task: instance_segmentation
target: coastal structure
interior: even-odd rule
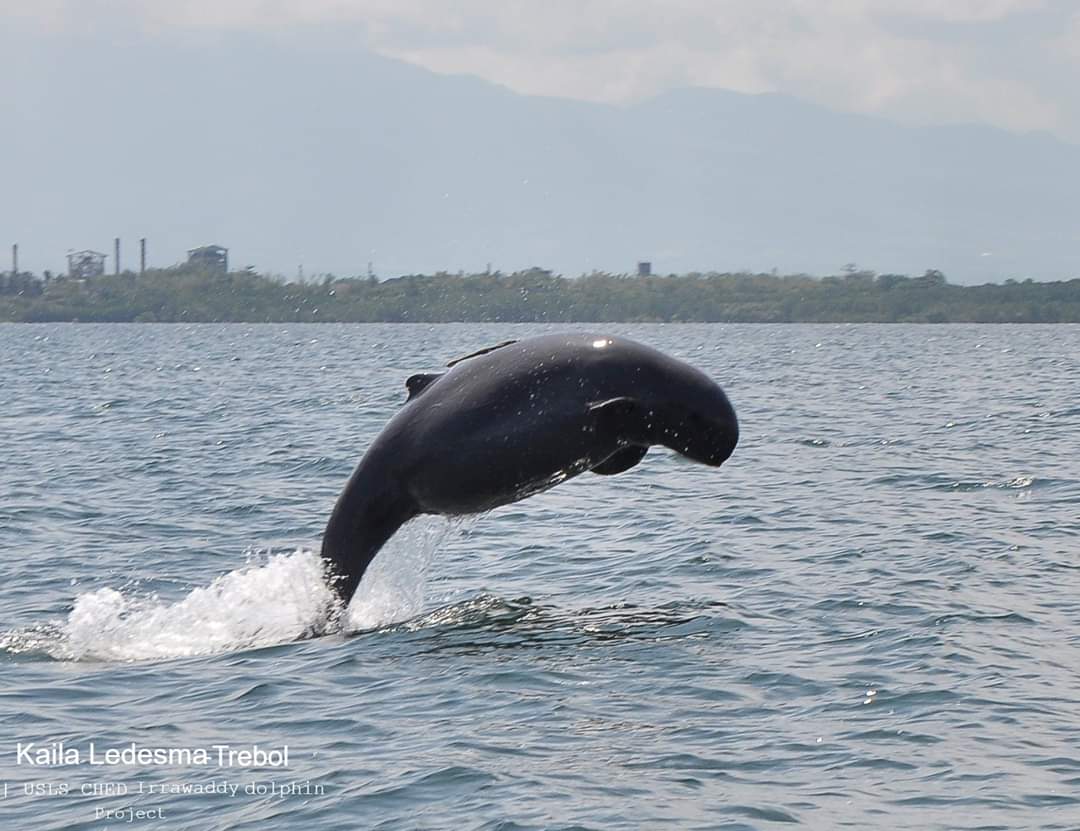
[[[105,272],[105,262],[107,258],[106,254],[90,250],[74,251],[67,254],[69,278],[84,280],[102,276]]]
[[[187,264],[205,271],[224,274],[228,272],[228,248],[216,245],[207,245],[189,250]]]

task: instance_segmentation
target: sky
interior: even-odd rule
[[[1019,132],[1043,131],[1069,142],[1080,143],[1080,4],[1077,0],[635,0],[257,0],[0,0],[0,24],[17,28],[29,39],[62,30],[107,34],[110,27],[135,28],[161,36],[197,29],[288,30],[311,25],[349,27],[364,47],[442,73],[475,75],[522,93],[615,103],[632,103],[672,88],[701,85],[743,92],[781,92],[840,111],[878,115],[909,124],[981,123]]]

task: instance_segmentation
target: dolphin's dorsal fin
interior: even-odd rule
[[[407,402],[412,400],[419,395],[431,384],[438,379],[442,377],[442,374],[432,374],[422,373],[410,376],[405,383],[409,393]]]
[[[516,339],[502,342],[493,346],[481,349],[467,355],[454,359],[447,363],[448,368],[466,360],[486,354],[517,342]]]

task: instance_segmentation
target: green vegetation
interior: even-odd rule
[[[327,277],[318,283],[286,283],[246,271],[224,274],[178,268],[95,278],[85,282],[57,278],[44,282],[28,274],[0,276],[0,321],[244,321],[248,322],[329,321],[363,322],[530,321],[919,322],[1080,322],[1080,278],[1064,282],[1013,282],[964,287],[948,284],[943,274],[934,270],[915,278],[847,269],[845,275],[818,279],[803,275],[694,273],[683,275],[640,277],[598,273],[567,279],[536,268],[514,273],[411,275],[379,282],[372,278],[342,279]]]

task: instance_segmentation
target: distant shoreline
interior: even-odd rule
[[[940,271],[929,271],[917,277],[852,270],[834,277],[713,272],[662,276],[633,276],[597,273],[569,279],[538,268],[511,273],[409,275],[386,280],[327,277],[319,283],[285,283],[248,271],[223,273],[177,268],[96,277],[83,281],[55,278],[46,282],[28,274],[0,275],[0,322],[52,322],[273,323],[298,322],[381,323],[992,323],[1080,323],[1080,279],[1051,282],[1030,281],[968,286],[951,285]]]
[[[188,321],[117,321],[74,320],[23,321],[0,320],[0,326],[26,326],[35,327],[56,324],[76,326],[192,326],[267,326],[296,324],[318,326],[417,326],[486,325],[524,326],[535,325],[602,326],[620,325],[691,326],[771,326],[779,328],[794,326],[917,326],[931,328],[945,326],[993,326],[1054,327],[1080,326],[1080,321],[1045,322],[1003,321],[987,322],[957,321],[916,322],[908,321],[794,321],[772,322],[722,321],[589,321],[585,320],[563,321],[471,321],[467,320],[423,321],[253,321],[246,320]]]

